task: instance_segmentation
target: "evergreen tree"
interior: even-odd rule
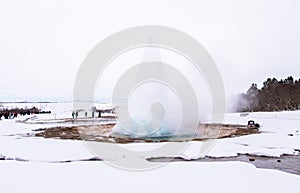
[[[237,111],[270,111],[293,110],[300,110],[300,80],[295,80],[291,75],[285,79],[279,81],[275,78],[269,78],[263,82],[263,86],[261,89],[257,88],[257,84],[253,83],[247,91],[248,92],[240,94],[237,107]]]

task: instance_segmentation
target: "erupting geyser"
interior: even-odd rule
[[[181,103],[176,93],[165,85],[159,82],[149,82],[141,85],[133,91],[128,101],[128,108],[131,119],[138,124],[131,124],[129,128],[123,127],[118,123],[113,129],[113,134],[125,135],[131,137],[150,137],[171,136],[175,134],[179,127],[181,122]],[[117,112],[120,111],[117,107]]]
[[[209,100],[202,100],[202,107],[195,91],[195,87],[191,86],[191,81],[186,78],[179,70],[163,62],[156,62],[149,60],[133,67],[120,77],[114,89],[113,96],[113,102],[118,118],[116,126],[112,129],[112,135],[117,136],[121,136],[137,138],[158,137],[193,136],[199,124],[199,108],[204,109],[205,104],[209,104]],[[157,53],[157,48],[148,48],[147,54],[150,49]],[[205,89],[201,88],[203,94]],[[147,56],[152,55],[148,53]]]

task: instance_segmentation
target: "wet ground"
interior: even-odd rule
[[[235,161],[240,161],[250,163],[257,167],[258,168],[273,169],[282,171],[294,174],[300,175],[300,156],[298,155],[283,155],[279,157],[275,157],[261,156],[244,154],[240,154],[240,155],[233,157],[224,157],[218,158],[208,157],[191,160],[186,160],[182,158],[165,158],[167,157],[151,158],[147,159],[148,161],[155,162],[174,162],[178,161],[207,162],[214,162]],[[300,150],[294,150],[299,152],[300,152]]]
[[[300,175],[300,155],[283,155],[279,157],[272,157],[252,155],[245,154],[241,154],[234,157],[221,157],[219,158],[207,157],[191,160],[186,160],[182,158],[176,157],[177,158],[164,157],[152,158],[148,158],[147,161],[152,162],[181,162],[179,161],[186,162],[218,162],[235,161],[239,161],[248,163],[253,164],[256,168],[271,169],[278,170],[293,174]],[[71,162],[94,161],[103,161],[103,159],[96,157],[85,159],[72,160],[56,161],[50,161],[47,163],[67,163]],[[11,158],[0,154],[0,160],[13,160],[23,162],[31,162],[25,159],[16,157],[17,158]]]

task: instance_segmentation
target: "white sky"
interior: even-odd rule
[[[211,55],[218,66],[223,79],[227,95],[241,92],[246,90],[253,81],[259,84],[268,77],[284,78],[289,75],[300,78],[300,10],[300,1],[296,0],[209,0],[205,1],[195,0],[176,1],[172,0],[153,0],[149,1],[133,0],[88,1],[56,0],[48,0],[44,1],[36,0],[0,0],[0,101],[17,100],[59,100],[72,99],[73,89],[76,74],[81,63],[88,52],[100,41],[114,32],[130,27],[150,24],[174,27],[191,35],[204,45]]]

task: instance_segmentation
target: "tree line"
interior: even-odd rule
[[[285,79],[278,80],[275,78],[269,78],[263,82],[263,86],[260,90],[254,82],[247,91],[248,92],[239,94],[238,98],[238,102],[236,110],[239,112],[246,112],[267,111],[300,110],[300,80],[295,80],[291,75]]]
[[[49,114],[52,112],[50,111],[42,111],[36,107],[31,107],[33,108],[0,108],[0,120],[1,120],[3,116],[6,119],[10,119],[15,118],[19,115],[26,116],[24,115],[39,114]]]

